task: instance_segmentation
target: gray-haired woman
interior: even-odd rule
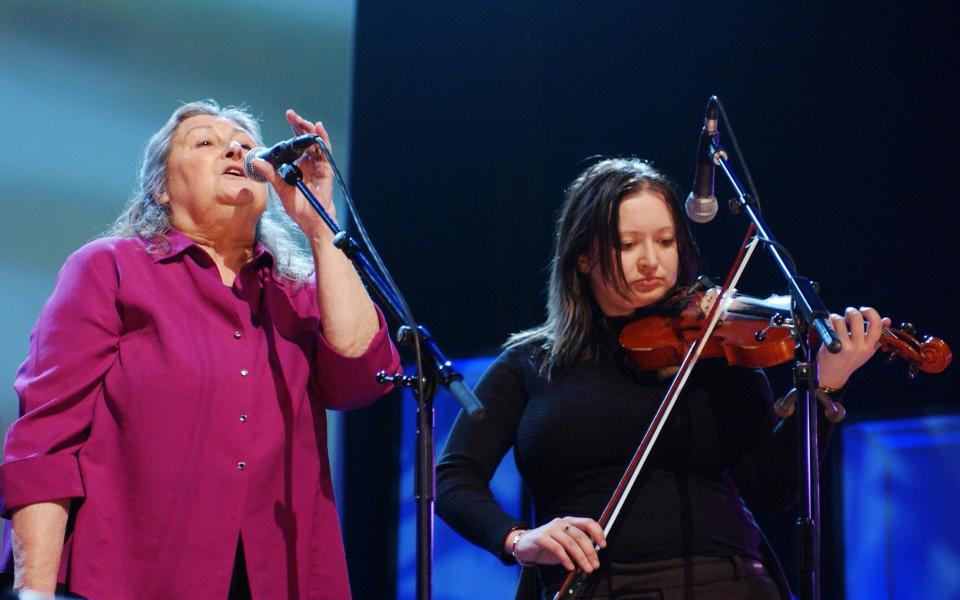
[[[349,598],[349,589],[327,458],[325,408],[351,408],[373,401],[385,391],[373,379],[377,370],[397,368],[398,359],[380,316],[349,261],[331,243],[331,233],[298,191],[280,180],[270,165],[259,159],[251,163],[270,181],[284,210],[306,237],[313,258],[298,250],[277,216],[268,212],[269,186],[244,177],[243,156],[260,142],[259,126],[247,112],[206,101],[182,105],[146,145],[138,192],[109,235],[86,245],[68,258],[31,337],[29,355],[16,376],[22,416],[9,429],[0,477],[3,516],[11,518],[16,587],[52,593],[60,576],[61,589],[90,598],[282,598]],[[319,152],[309,152],[297,161],[305,180],[333,217],[331,167]],[[321,123],[308,122],[290,109],[285,116],[296,134],[313,133],[330,142]]]

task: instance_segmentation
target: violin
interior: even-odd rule
[[[655,313],[645,315],[627,324],[620,333],[619,342],[626,352],[629,361],[641,370],[679,368],[629,464],[597,521],[608,536],[676,401],[697,358],[722,357],[730,364],[758,368],[764,368],[791,361],[795,356],[795,328],[791,316],[791,300],[789,296],[773,296],[764,300],[743,295],[729,294],[718,309],[719,319],[698,353],[693,349],[708,318],[715,316],[713,307],[722,297],[721,288],[706,289],[699,283],[687,290],[680,290],[663,301]],[[905,324],[898,330],[884,325],[880,340],[881,350],[888,353],[891,359],[902,358],[907,361],[909,376],[915,376],[917,372],[940,373],[951,363],[953,353],[942,340],[931,337],[918,338],[912,325]],[[587,577],[582,572],[575,570],[567,574],[554,600],[575,598]],[[817,390],[816,397],[824,406],[826,418],[835,423],[843,419],[846,409],[830,399],[828,393]],[[794,412],[794,402],[799,393],[793,389],[787,396],[776,401],[774,411],[784,419]],[[798,423],[809,425],[808,419],[798,419]]]
[[[766,299],[734,294],[721,315],[721,319],[701,353],[702,358],[724,358],[728,364],[756,368],[763,368],[786,363],[794,358],[794,326],[790,316],[790,296],[772,296]],[[633,364],[644,371],[678,366],[702,327],[708,314],[719,297],[720,288],[715,287],[702,291],[691,291],[670,302],[664,311],[642,317],[627,324],[620,333],[619,341]],[[880,340],[881,351],[887,353],[890,361],[900,358],[906,361],[908,376],[915,377],[918,371],[940,373],[951,363],[953,353],[943,340],[929,336],[919,338],[913,325],[904,322],[900,329],[884,326]]]

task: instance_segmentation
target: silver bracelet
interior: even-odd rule
[[[821,391],[827,394],[836,394],[843,391],[843,387],[838,388],[834,388],[826,386],[820,385],[816,390]]]
[[[535,562],[527,563],[521,560],[517,554],[518,544],[522,536],[530,530],[520,529],[514,533],[514,536],[512,542],[512,548],[511,555],[520,567],[529,567],[536,566]]]

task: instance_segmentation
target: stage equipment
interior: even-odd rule
[[[472,419],[482,419],[483,407],[471,390],[464,384],[462,375],[446,357],[425,327],[417,324],[407,303],[369,238],[356,210],[351,195],[329,150],[321,137],[313,135],[297,137],[260,152],[255,157],[273,156],[286,161],[278,165],[268,159],[286,183],[297,187],[334,234],[333,244],[349,257],[364,282],[394,319],[403,324],[398,330],[397,339],[400,344],[411,346],[415,355],[416,375],[376,373],[377,381],[384,385],[389,383],[412,388],[418,403],[417,414],[416,483],[415,497],[417,505],[417,600],[429,600],[432,595],[433,524],[435,493],[434,415],[433,400],[438,385],[443,385],[459,402]],[[302,180],[302,172],[292,162],[314,143],[318,146],[331,167],[365,247],[376,264],[375,268],[355,240],[333,220]]]

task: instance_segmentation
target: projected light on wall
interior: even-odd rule
[[[322,119],[331,135],[342,171],[349,173],[349,123],[355,10],[355,0],[320,2],[277,0],[267,3],[250,0],[174,0],[164,3],[111,0],[77,3],[46,0],[6,0],[0,3],[0,124],[4,144],[0,144],[0,209],[0,313],[0,429],[4,430],[18,413],[18,402],[11,385],[17,367],[26,355],[28,337],[65,256],[108,229],[133,191],[142,146],[181,102],[211,97],[225,104],[245,104],[262,119],[264,138],[270,143],[290,136],[283,110],[292,106],[311,119]]]
[[[472,545],[450,529],[441,519],[435,521],[435,536],[433,578],[433,598],[437,600],[473,600],[477,598],[507,598],[512,596],[521,570],[504,566],[496,557],[484,550]],[[397,599],[415,598],[416,588],[416,507],[413,499],[416,407],[415,401],[409,391],[405,391],[403,405],[400,493],[400,521],[398,526]],[[492,491],[508,513],[519,516],[521,512],[521,482],[510,451],[504,458],[491,483]],[[436,444],[438,456],[460,407],[456,400],[441,388],[436,399]],[[465,382],[472,388],[494,357],[454,361],[464,376]],[[404,372],[411,373],[414,369],[407,367]]]
[[[960,598],[960,518],[957,511],[957,500],[960,496],[960,416],[940,416],[925,418],[852,424],[843,429],[843,479],[846,599],[851,600],[886,598],[906,599]]]

